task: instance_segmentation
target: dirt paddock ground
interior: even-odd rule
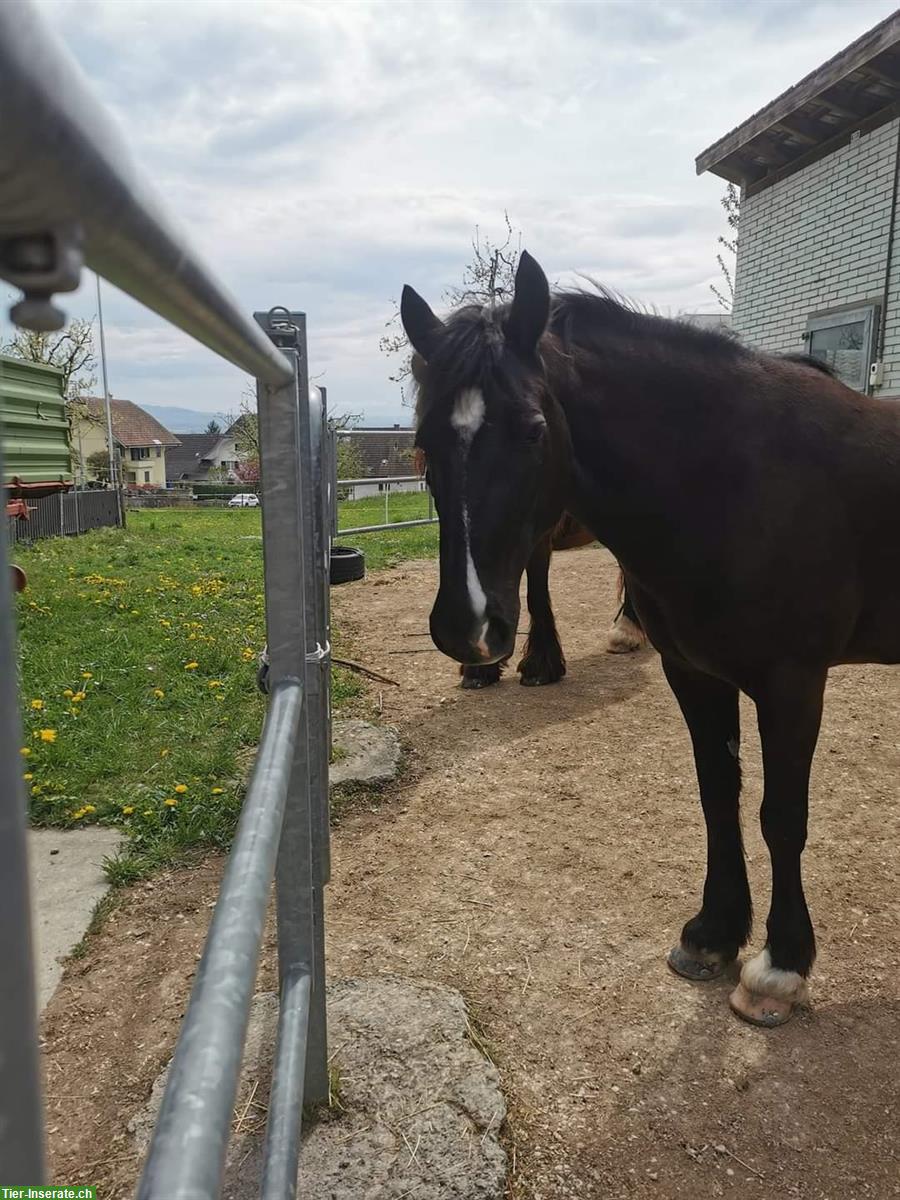
[[[705,850],[688,737],[653,652],[611,657],[602,648],[615,603],[615,563],[594,547],[555,556],[551,583],[570,674],[546,690],[521,688],[513,674],[486,692],[462,692],[453,665],[432,649],[426,632],[437,563],[410,563],[334,593],[337,621],[359,660],[400,681],[400,688],[375,685],[370,698],[399,730],[407,752],[406,772],[396,787],[348,806],[335,827],[328,919],[330,971],[335,975],[391,973],[443,981],[463,990],[510,1100],[511,1197],[517,1200],[618,1197],[789,1196],[820,1200],[900,1196],[900,820],[896,792],[900,763],[900,672],[869,666],[833,671],[815,769],[805,879],[820,946],[810,1008],[783,1029],[767,1032],[739,1024],[726,1007],[728,982],[692,986],[667,972],[664,955],[698,904]],[[107,1198],[129,1195],[137,1164],[125,1126],[172,1046],[215,893],[220,864],[214,859],[133,889],[64,980],[44,1022],[54,1179],[92,1178]],[[752,707],[744,707],[745,835],[757,915],[752,950],[763,944],[769,861],[757,827],[761,772]],[[262,984],[271,983],[273,946],[269,935]]]

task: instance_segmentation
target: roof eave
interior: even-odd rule
[[[810,120],[799,113],[806,104],[819,104],[844,116],[847,131],[857,122],[870,119],[876,109],[856,112],[840,94],[840,85],[856,72],[871,73],[873,86],[885,90],[884,107],[889,109],[900,97],[900,82],[894,72],[884,71],[872,62],[900,43],[900,10],[890,16],[698,155],[694,163],[698,175],[708,171],[741,186],[763,179],[770,169],[780,169],[790,165],[791,158],[778,162],[779,148],[777,143],[766,144],[766,139],[783,121],[796,126],[787,132],[806,147],[793,157],[804,157],[809,148],[829,142],[844,131],[840,127]],[[766,154],[777,161],[766,162]],[[762,163],[752,161],[762,157]]]

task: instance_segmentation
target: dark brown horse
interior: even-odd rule
[[[441,521],[440,586],[430,619],[436,645],[462,663],[487,664],[510,654],[518,618],[520,577],[534,545],[569,510],[608,546],[623,566],[630,595],[677,698],[691,735],[708,838],[707,869],[700,911],[686,925],[668,960],[675,971],[696,981],[712,978],[733,961],[750,936],[751,904],[739,823],[739,692],[755,701],[766,775],[760,823],[771,856],[772,890],[765,948],[745,963],[730,1004],[743,1018],[766,1026],[783,1023],[803,996],[816,951],[801,879],[801,856],[806,841],[809,779],[829,666],[844,662],[900,662],[900,405],[861,395],[806,365],[755,352],[719,334],[632,310],[605,293],[551,292],[538,263],[523,253],[512,304],[492,311],[465,307],[443,323],[413,290],[403,290],[403,325],[419,357],[418,432]]]

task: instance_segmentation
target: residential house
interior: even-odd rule
[[[352,454],[347,456],[360,461],[362,466],[358,479],[372,478],[374,482],[358,484],[348,490],[348,498],[355,499],[378,494],[385,491],[422,491],[426,487],[422,479],[385,483],[386,479],[415,475],[414,459],[414,429],[397,425],[390,427],[355,428],[336,431],[338,439],[352,448]],[[339,475],[345,474],[340,468],[339,455]]]
[[[894,13],[700,154],[696,161],[698,174],[708,170],[741,188],[733,328],[744,341],[772,353],[806,352],[829,364],[849,386],[878,395],[900,397],[900,246],[895,247],[900,221],[897,199],[900,164],[900,12]]]
[[[233,436],[226,434],[179,434],[181,445],[167,455],[166,468],[169,485],[216,482],[233,483],[238,479],[236,472],[239,460]]]
[[[126,485],[166,487],[166,451],[180,445],[180,441],[158,421],[132,402],[112,397],[110,401],[114,443],[120,480]],[[88,459],[96,452],[107,452],[107,432],[105,402],[102,398],[89,397],[84,400],[84,415],[73,420],[73,445],[80,462],[79,477],[96,475],[88,465]]]

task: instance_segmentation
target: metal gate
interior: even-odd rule
[[[56,317],[51,295],[77,287],[82,262],[257,379],[261,449],[266,606],[271,688],[262,738],[138,1192],[140,1200],[214,1200],[220,1189],[271,880],[276,879],[280,992],[280,1008],[260,1194],[267,1200],[283,1200],[295,1195],[302,1104],[328,1098],[322,893],[329,876],[327,773],[328,769],[330,656],[327,569],[334,500],[333,469],[322,394],[308,385],[304,314],[278,309],[249,321],[174,228],[130,159],[127,148],[67,55],[26,0],[6,0],[0,12],[0,275],[26,293],[12,314],[22,326],[47,329]],[[26,809],[20,770],[21,731],[15,687],[13,629],[5,539],[0,538],[0,875],[5,889],[0,919],[0,1161],[8,1184],[42,1184],[45,1172],[26,845]]]

